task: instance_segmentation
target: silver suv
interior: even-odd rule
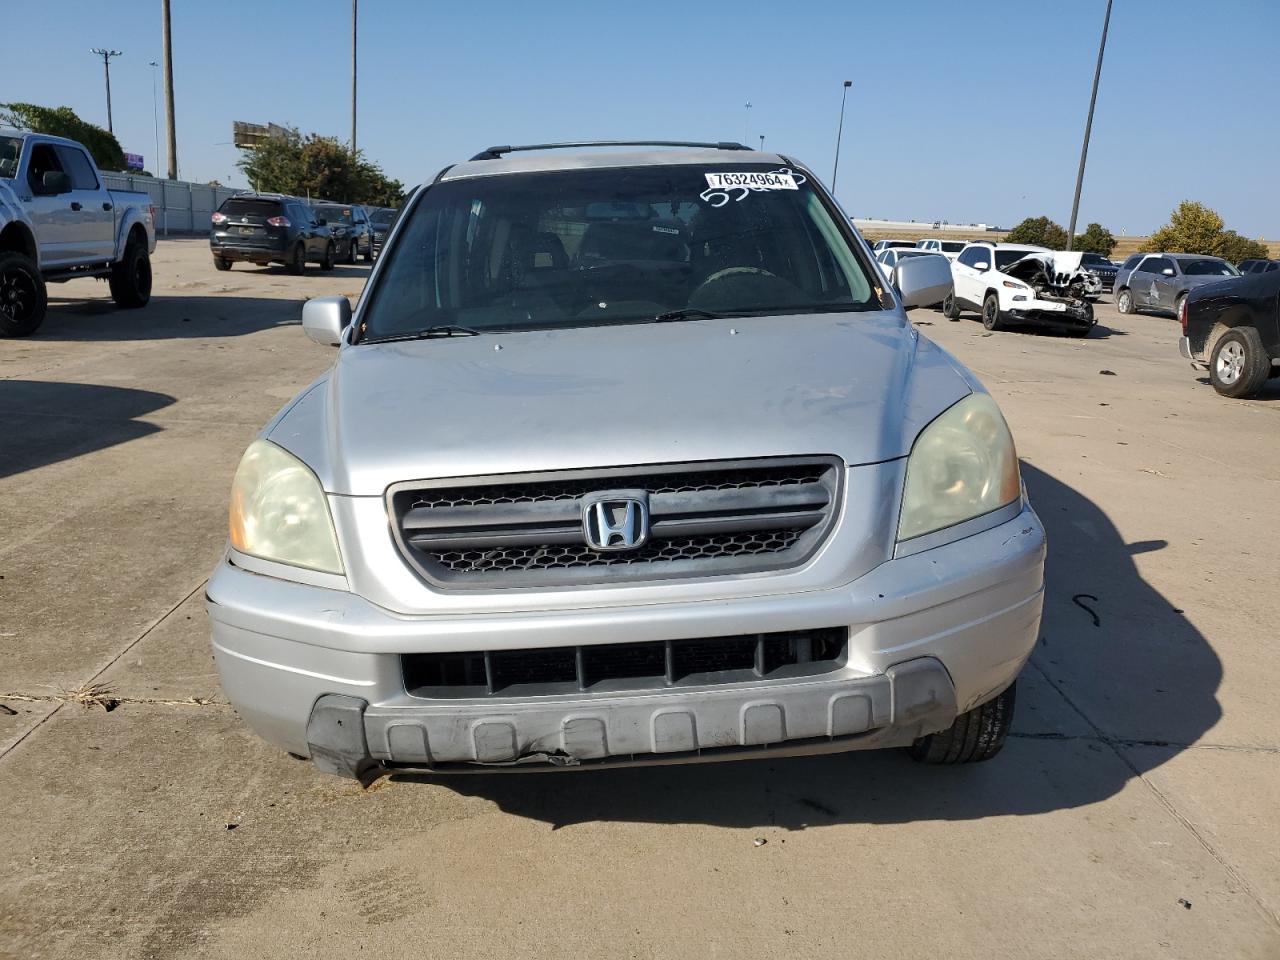
[[[997,406],[969,371],[911,327],[903,307],[944,300],[952,283],[945,259],[925,256],[899,264],[895,289],[885,287],[868,248],[815,176],[792,159],[731,144],[660,144],[638,151],[495,147],[448,169],[410,196],[355,311],[344,297],[308,301],[302,323],[311,339],[338,347],[333,367],[285,408],[246,451],[232,486],[229,545],[206,590],[224,691],[256,732],[327,771],[358,777],[401,768],[666,762],[903,746],[924,762],[984,760],[998,752],[1012,719],[1014,682],[1037,637],[1043,594],[1044,533],[1022,490],[1013,440]]]

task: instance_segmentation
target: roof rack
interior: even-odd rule
[[[556,149],[591,147],[638,146],[711,148],[721,150],[748,151],[752,149],[738,142],[710,142],[647,140],[602,140],[598,141],[567,142],[523,145],[506,145],[489,147],[471,158],[472,161],[501,159],[503,155],[516,152]]]

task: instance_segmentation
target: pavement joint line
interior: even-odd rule
[[[1236,866],[1185,816],[1180,812],[1166,794],[1136,767],[1124,751],[1123,747],[1124,741],[1109,737],[1101,729],[1043,668],[1032,662],[1028,664],[1059,694],[1070,708],[1095,731],[1096,739],[1107,746],[1134,777],[1143,783],[1170,817],[1184,828],[1221,867],[1246,895],[1260,913],[1275,929],[1280,929],[1280,915],[1266,903]]]
[[[203,577],[196,586],[147,626],[130,642],[82,684],[82,689],[92,686],[100,677],[185,603],[206,585],[208,579]],[[0,761],[12,753],[65,706],[68,701],[64,700],[0,752]]]
[[[1116,737],[1106,735],[1017,732],[1008,733],[1009,738],[1049,741],[1086,741],[1104,743],[1124,748],[1146,747],[1185,750],[1203,750],[1250,753],[1280,755],[1280,747],[1261,745],[1212,743],[1198,742],[1192,743],[1150,739],[1139,739]]]

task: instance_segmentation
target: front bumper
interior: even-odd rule
[[[1012,309],[1007,312],[1008,319],[1016,323],[1034,324],[1051,328],[1075,331],[1087,331],[1095,325],[1095,320],[1090,313],[1082,309],[1069,309],[1063,310],[1025,309]]]
[[[353,594],[253,574],[224,561],[208,582],[207,605],[213,624],[214,652],[225,692],[249,725],[260,735],[332,772],[354,775],[371,766],[447,768],[453,765],[538,763],[565,765],[717,759],[766,752],[819,752],[908,744],[918,737],[947,727],[956,715],[996,695],[1013,682],[1037,639],[1043,596],[1044,533],[1035,513],[1026,505],[1014,518],[965,539],[886,562],[852,583],[824,590],[734,599],[475,616],[405,616],[391,613]],[[405,689],[399,654],[710,637],[848,625],[848,654],[837,670],[810,677],[609,693],[433,700],[410,696]]]

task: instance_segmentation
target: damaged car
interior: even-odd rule
[[[331,367],[293,399],[248,447],[233,480],[228,545],[206,587],[214,653],[224,690],[249,728],[327,772],[362,778],[386,771],[672,763],[900,747],[924,764],[972,763],[997,755],[1013,720],[1016,679],[1040,635],[1045,533],[1023,490],[1014,440],[996,402],[967,368],[912,327],[903,309],[938,302],[951,291],[950,268],[937,255],[903,259],[889,287],[862,239],[812,172],[790,157],[726,143],[493,146],[413,191],[357,305],[340,296],[308,300],[301,313],[306,336],[333,349]]]
[[[968,245],[951,264],[955,290],[942,307],[949,320],[958,320],[963,309],[979,311],[985,328],[992,331],[1014,325],[1027,324],[1043,326],[1077,336],[1086,336],[1096,323],[1090,298],[1101,291],[1100,279],[1082,268],[1080,252],[1056,252],[1040,247],[982,242]]]

